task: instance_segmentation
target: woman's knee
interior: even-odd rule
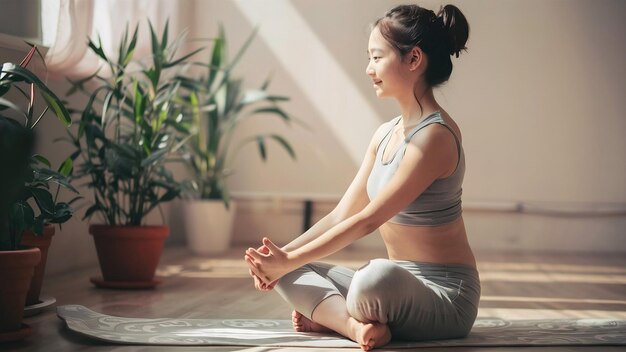
[[[393,300],[393,289],[400,287],[401,283],[398,276],[403,269],[393,262],[386,259],[374,259],[356,272],[352,281],[346,298],[348,309],[352,316],[356,316],[363,315],[361,311],[365,309],[383,310],[387,309],[388,301]],[[366,314],[371,316],[371,312]]]
[[[388,293],[391,285],[397,282],[397,275],[400,271],[404,270],[392,261],[387,259],[373,259],[366,265],[358,270],[354,276],[350,286],[350,291],[361,294],[369,295],[373,294]]]

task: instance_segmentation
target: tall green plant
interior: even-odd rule
[[[0,68],[0,250],[14,250],[20,247],[22,233],[27,230],[31,230],[38,235],[42,235],[44,223],[63,223],[70,219],[73,213],[71,202],[59,202],[58,197],[61,187],[79,193],[70,184],[67,178],[72,169],[72,158],[66,159],[57,171],[52,170],[50,162],[42,155],[31,155],[34,142],[33,130],[50,109],[64,125],[69,126],[71,121],[69,113],[60,99],[32,72],[27,67],[37,50],[34,45],[20,64],[4,63]],[[46,106],[40,113],[36,113],[35,104],[37,93],[44,99]],[[13,90],[15,96],[23,98],[21,103],[14,99],[4,97]]]
[[[196,132],[189,142],[190,152],[188,164],[193,174],[192,183],[196,196],[202,199],[222,199],[228,208],[230,197],[225,179],[233,173],[229,167],[232,161],[243,146],[248,143],[256,143],[261,159],[266,160],[267,156],[266,140],[274,140],[295,160],[295,153],[287,140],[278,134],[257,134],[241,140],[237,145],[233,145],[233,135],[239,125],[252,118],[265,118],[269,115],[278,117],[289,124],[293,119],[278,104],[282,101],[288,101],[290,98],[269,94],[268,89],[271,80],[266,80],[259,89],[243,90],[243,79],[233,78],[232,71],[242,57],[256,35],[255,29],[231,61],[227,60],[227,42],[223,27],[220,26],[218,37],[214,41],[209,63],[200,65],[206,69],[206,75],[202,75],[195,79],[185,79],[185,85],[195,88],[189,98],[190,105],[192,109],[192,126]]]
[[[83,158],[75,173],[76,178],[88,177],[87,184],[94,192],[94,204],[86,210],[85,219],[99,213],[108,225],[141,225],[145,216],[161,204],[178,197],[181,191],[181,185],[164,165],[178,153],[191,133],[182,118],[186,104],[180,97],[183,90],[181,74],[188,65],[187,60],[196,54],[200,49],[181,57],[177,57],[177,49],[185,35],[180,36],[171,42],[168,39],[168,23],[159,38],[149,22],[152,52],[148,63],[134,57],[139,25],[136,26],[131,37],[127,26],[120,43],[117,59],[113,59],[110,53],[106,53],[99,38],[97,43],[89,40],[89,48],[102,59],[111,74],[106,77],[100,75],[99,70],[84,79],[74,82],[69,94],[80,91],[89,96],[86,106],[78,111],[80,118],[78,132],[71,134],[71,140]],[[86,82],[97,83],[95,88],[87,89]]]

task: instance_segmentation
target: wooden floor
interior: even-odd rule
[[[275,292],[263,293],[254,290],[242,258],[244,249],[240,248],[212,258],[193,257],[182,247],[166,249],[158,274],[165,282],[155,290],[131,291],[95,289],[88,281],[88,277],[100,274],[97,267],[46,278],[42,297],[49,296],[56,298],[57,305],[80,304],[102,313],[121,316],[154,318],[159,317],[203,318],[266,318],[289,319],[291,310]],[[613,318],[626,319],[626,257],[618,255],[560,255],[509,253],[476,253],[483,286],[479,317],[496,317],[508,319],[560,318]],[[35,334],[22,343],[0,344],[0,351],[257,351],[310,351],[331,349],[295,349],[224,347],[118,346],[94,342],[71,333],[56,316],[54,309],[49,309],[37,316],[26,318],[25,322],[34,328]],[[519,348],[428,348],[419,350],[436,351],[623,351],[624,347],[563,347]],[[365,263],[368,259],[385,256],[384,252],[348,249],[329,258],[329,261],[356,268]]]

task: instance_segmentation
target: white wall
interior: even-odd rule
[[[438,100],[462,127],[468,167],[464,186],[465,216],[472,243],[481,248],[571,250],[626,250],[620,241],[626,222],[623,214],[609,217],[579,216],[577,220],[583,226],[563,226],[572,223],[571,217],[476,211],[472,204],[498,202],[545,205],[557,210],[578,207],[584,214],[606,204],[623,210],[626,202],[626,138],[625,100],[626,26],[620,16],[626,11],[626,3],[617,1],[453,1],[465,14],[471,26],[468,52],[453,61],[455,66],[451,80],[437,92]],[[280,194],[342,194],[357,169],[359,161],[345,147],[345,141],[364,151],[363,139],[351,130],[340,126],[339,120],[356,127],[373,114],[379,123],[397,115],[396,105],[389,101],[379,101],[372,92],[364,71],[366,63],[367,25],[400,1],[275,1],[238,2],[206,1],[198,4],[197,16],[208,19],[195,29],[200,33],[215,33],[216,19],[224,23],[233,48],[241,44],[254,25],[260,25],[261,32],[239,68],[251,83],[261,82],[267,72],[274,71],[274,92],[287,92],[293,98],[288,110],[314,127],[314,135],[301,129],[286,130],[280,125],[250,126],[250,131],[276,128],[294,141],[299,157],[295,164],[279,152],[272,153],[270,162],[262,163],[252,149],[236,161],[237,174],[231,178],[232,189],[241,192],[264,192]],[[330,90],[337,96],[362,96],[366,104],[346,105],[339,116],[324,116],[324,105],[337,103],[331,98],[309,94],[310,90]],[[259,225],[257,221],[241,226],[236,235],[248,239]],[[285,68],[285,56],[302,62],[299,72]],[[348,77],[328,73],[332,65],[338,66]],[[298,230],[268,229],[266,224],[258,230],[280,233]],[[423,6],[436,10],[440,2],[422,1]],[[284,15],[294,9],[301,18],[296,21]],[[311,70],[322,78],[314,81],[305,80]],[[332,61],[307,60],[308,55],[326,59],[329,54]],[[308,32],[314,33],[320,42],[308,40]],[[555,240],[546,242],[541,239],[548,233]],[[295,44],[289,37],[307,38]],[[562,240],[574,244],[561,247]],[[593,227],[593,238],[588,232]]]
[[[437,92],[438,100],[457,121],[463,132],[467,169],[464,187],[465,217],[472,243],[476,248],[571,250],[625,250],[623,237],[626,224],[623,215],[573,217],[478,211],[470,205],[480,202],[524,202],[569,207],[573,204],[587,211],[607,202],[620,209],[626,202],[626,146],[625,91],[626,79],[626,25],[621,18],[626,9],[625,1],[539,1],[472,0],[451,2],[458,5],[470,21],[469,51],[453,61],[455,66],[450,82]],[[339,197],[352,179],[374,126],[398,114],[394,102],[377,100],[365,74],[368,25],[399,1],[361,0],[283,1],[279,0],[233,1],[186,1],[194,5],[194,17],[189,21],[192,36],[203,37],[215,35],[218,21],[224,23],[232,52],[241,45],[256,24],[262,29],[237,70],[251,87],[258,86],[273,72],[272,92],[292,97],[284,108],[310,126],[309,130],[296,126],[290,129],[278,121],[269,120],[241,127],[240,137],[257,130],[277,131],[292,140],[299,159],[293,163],[278,147],[270,147],[268,163],[261,162],[252,146],[244,150],[233,166],[237,172],[231,179],[231,189],[238,193],[297,194],[318,195],[322,198]],[[262,235],[276,235],[281,243],[300,233],[301,203],[274,199],[273,203],[247,201],[239,215],[235,241],[241,243],[255,242]],[[56,238],[50,253],[50,271],[59,271],[96,262],[92,243],[79,213]],[[49,141],[65,132],[50,118],[43,125],[47,134],[41,144],[57,164],[69,149]],[[332,201],[316,204],[315,219],[332,208]],[[61,94],[69,87],[62,81],[51,81]],[[436,10],[440,2],[422,1],[423,6]],[[11,53],[0,48],[2,60]],[[173,238],[181,241],[182,235],[174,230]],[[374,238],[369,244],[380,245]]]
[[[618,1],[483,1],[454,1],[464,12],[470,23],[469,51],[454,61],[455,67],[450,82],[438,91],[439,101],[459,123],[464,133],[464,146],[467,152],[468,169],[465,186],[466,200],[626,202],[626,158],[621,156],[626,149],[626,120],[621,113],[626,110],[625,89],[626,24],[620,18],[626,8],[626,3]],[[243,156],[237,163],[238,174],[232,180],[233,187],[241,191],[303,192],[342,193],[358,164],[337,148],[337,135],[356,140],[349,130],[337,131],[317,111],[325,101],[308,101],[301,87],[309,85],[281,67],[281,61],[270,48],[281,44],[267,44],[273,38],[260,35],[242,62],[239,72],[253,85],[261,82],[269,72],[274,72],[274,92],[288,94],[293,98],[288,110],[315,128],[313,136],[301,130],[284,130],[295,142],[302,156],[298,164],[290,164],[278,153],[276,163],[262,164],[253,152]],[[312,70],[322,77],[316,89],[333,91],[337,96],[354,89],[363,95],[381,123],[397,114],[396,106],[388,101],[379,101],[375,96],[364,73],[366,63],[367,25],[399,1],[273,1],[255,1],[267,7],[293,6],[302,16],[306,28],[283,28],[294,37],[304,30],[313,32],[352,81],[346,82],[325,74],[323,62],[301,67],[303,77]],[[256,23],[249,23],[245,13],[246,2],[205,1],[198,3],[197,17],[206,19],[195,30],[204,35],[215,33],[216,19],[224,23],[233,48],[238,46]],[[346,110],[354,113],[331,118],[359,125],[363,106],[349,106]],[[308,42],[287,49],[304,57],[317,50]],[[269,16],[260,23],[261,28],[283,21],[280,17]],[[261,170],[277,176],[287,173],[292,177],[260,177],[257,171],[252,178],[250,170]],[[440,2],[422,1],[423,6],[435,9]],[[309,177],[312,170],[319,177]],[[312,147],[320,154],[313,155]]]

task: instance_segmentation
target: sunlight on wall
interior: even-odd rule
[[[259,25],[259,35],[280,61],[283,66],[300,86],[300,88],[309,99],[314,102],[321,116],[343,145],[356,165],[360,164],[372,133],[380,123],[375,114],[375,110],[354,85],[353,81],[337,62],[332,54],[316,35],[289,1],[279,0],[268,2],[245,1],[239,0],[235,2],[240,10],[253,25]],[[264,19],[275,19],[280,17],[280,21],[264,21]],[[358,115],[358,119],[345,117]],[[329,82],[333,82],[333,86],[328,86]]]

